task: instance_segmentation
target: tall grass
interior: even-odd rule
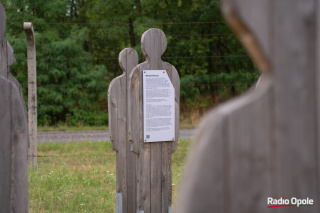
[[[87,142],[75,143],[56,143],[38,144],[38,168],[35,170],[29,169],[29,212],[115,212],[116,208],[116,170],[115,153],[111,147],[111,143],[105,142]],[[178,149],[172,157],[172,175],[173,203],[174,203],[181,177],[187,152],[190,144],[190,140],[180,140]]]

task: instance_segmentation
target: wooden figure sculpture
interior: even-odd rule
[[[320,15],[319,0],[244,0],[222,0],[222,8],[227,22],[237,34],[263,75],[258,87],[244,95],[218,107],[208,114],[201,123],[191,152],[179,195],[176,209],[176,213],[207,212],[231,213],[246,212],[319,212],[319,181],[319,164],[320,86],[320,65],[319,61],[320,39]],[[279,206],[273,204],[268,198],[279,199],[285,198],[290,200],[294,198],[305,199],[309,198],[317,201],[316,205],[295,207]]]
[[[179,76],[177,70],[170,64],[161,60],[161,56],[165,51],[167,43],[165,35],[161,30],[153,28],[148,30],[142,35],[141,42],[141,47],[146,57],[146,61],[135,67],[130,77],[129,88],[129,140],[132,141],[132,150],[137,156],[136,174],[137,182],[137,213],[163,213],[171,212],[171,190],[172,186],[171,179],[171,154],[176,151],[179,134],[179,107],[180,85]],[[143,80],[144,71],[150,71],[150,70],[165,76],[169,79],[165,84],[169,84],[174,87],[173,100],[173,107],[167,110],[172,112],[174,109],[175,115],[172,122],[175,134],[168,141],[146,142],[149,137],[145,138],[144,125],[144,102],[143,97],[144,89]]]
[[[128,80],[133,68],[138,64],[138,55],[136,51],[130,48],[126,48],[119,53],[119,64],[123,71],[123,74],[115,78],[110,84],[108,92],[108,102],[110,137],[112,144],[112,148],[117,152],[116,157],[116,176],[117,204],[116,202],[117,209],[116,213],[126,213],[135,212],[136,206],[136,198],[135,177],[136,155],[130,151],[130,145],[128,139],[127,106],[127,90]]]
[[[7,80],[8,74],[8,68],[11,62],[8,56],[12,56],[8,50],[7,47],[8,42],[4,39],[5,27],[5,10],[0,2],[0,139],[0,202],[1,212],[28,212],[28,169],[27,160],[28,138],[28,133],[26,116],[21,98],[16,86],[11,81]]]

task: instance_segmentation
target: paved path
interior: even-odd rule
[[[69,142],[76,141],[74,142],[93,141],[109,141],[109,132],[107,131],[101,130],[99,131],[70,131],[48,132],[38,132],[38,143],[57,142]],[[187,139],[191,138],[194,132],[194,129],[182,129],[184,130],[180,130],[180,139]]]

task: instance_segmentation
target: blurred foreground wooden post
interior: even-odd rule
[[[37,83],[36,76],[37,78],[36,67],[36,53],[34,33],[32,23],[28,22],[24,22],[24,26],[23,27],[25,31],[27,40],[27,47],[28,69],[28,117],[29,137],[30,147],[28,151],[29,159],[29,165],[33,168],[37,168]]]
[[[130,48],[126,48],[119,53],[119,63],[124,73],[114,79],[110,84],[108,91],[108,108],[110,136],[113,150],[117,151],[116,158],[116,179],[117,197],[116,201],[117,213],[126,213],[135,212],[136,208],[136,182],[135,176],[136,172],[135,168],[136,162],[136,155],[130,151],[130,145],[128,140],[127,103],[127,90],[128,80],[133,68],[138,64],[138,55],[136,51]]]
[[[167,213],[172,211],[171,204],[172,189],[171,174],[171,154],[176,151],[179,131],[179,107],[180,83],[178,73],[174,66],[161,60],[161,56],[165,51],[167,43],[165,35],[160,29],[150,29],[142,35],[141,42],[141,46],[147,61],[135,67],[130,77],[129,88],[129,140],[133,142],[131,149],[138,157],[136,168],[137,174],[137,213]]]
[[[320,101],[320,64],[319,60],[320,48],[320,0],[272,0],[268,1],[262,0],[243,1],[239,0],[222,0],[222,7],[227,21],[237,34],[259,69],[263,74],[258,87],[242,96],[220,106],[208,114],[201,123],[194,145],[191,151],[179,194],[175,213],[212,212],[227,213],[250,212],[268,213],[273,212],[303,212],[314,213],[319,212],[320,181],[319,176]],[[274,208],[277,202],[269,203],[269,198],[281,200],[284,198],[289,200],[289,205],[295,205],[291,198],[306,199],[313,199],[313,203],[309,206]]]
[[[28,134],[27,123],[24,105],[25,104],[22,100],[17,88],[16,82],[12,82],[10,78],[9,68],[12,63],[13,52],[10,48],[9,44],[4,37],[6,24],[5,10],[0,2],[0,204],[1,212],[28,212],[28,166],[27,162]]]

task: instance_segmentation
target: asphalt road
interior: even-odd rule
[[[38,132],[38,143],[59,142],[74,142],[95,141],[110,141],[109,137],[109,133],[110,132],[101,130],[99,131],[72,131],[50,132]],[[181,130],[180,131],[180,139],[188,139],[192,137],[195,130],[193,129],[183,129]]]

